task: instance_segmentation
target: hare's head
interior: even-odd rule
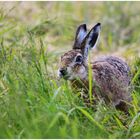
[[[90,49],[96,46],[98,38],[99,38],[100,29],[101,25],[102,24],[98,23],[87,33],[86,23],[79,26],[76,32],[76,35],[74,44],[72,50],[71,50],[67,52],[63,55],[61,57],[60,67],[58,71],[59,73],[59,77],[68,80],[73,80],[77,78],[83,79],[87,78],[87,58],[89,50]]]

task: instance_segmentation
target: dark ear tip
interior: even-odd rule
[[[86,24],[84,23],[82,24],[79,25],[81,26],[86,26]]]
[[[97,23],[93,28],[95,32],[96,30],[98,33],[101,28],[101,23]]]
[[[79,25],[79,28],[83,28],[86,32],[86,24],[83,24]]]
[[[101,23],[98,23],[95,25],[100,26],[101,26]]]
[[[94,26],[96,27],[100,27],[101,29],[101,23],[98,23]]]

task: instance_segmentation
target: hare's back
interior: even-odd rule
[[[119,80],[119,79],[124,82],[124,83],[129,85],[130,83],[131,78],[130,73],[130,69],[128,65],[121,59],[117,57],[111,56],[107,57],[101,58],[93,62],[92,65],[93,72],[95,72],[95,74],[99,76],[103,76],[103,77],[106,81],[107,79],[110,80],[110,78],[115,77]]]
[[[100,88],[100,93],[103,98],[108,102],[111,100],[115,106],[120,104],[120,101],[123,100],[127,102],[128,102],[131,100],[130,93],[130,83],[131,79],[130,72],[128,65],[122,60],[116,57],[110,56],[96,61],[92,63],[93,77],[93,79],[95,82]],[[99,95],[98,91],[94,90],[94,94],[97,95]]]
[[[126,62],[125,62],[121,59],[117,57],[111,56],[110,57],[106,57],[105,61],[106,61],[116,69],[120,71],[122,74],[123,75],[130,76],[130,69]]]

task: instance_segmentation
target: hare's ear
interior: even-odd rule
[[[84,39],[87,34],[87,31],[86,24],[81,24],[77,29],[76,33],[75,40],[73,47],[73,49],[80,49],[81,47],[81,43],[82,43]]]
[[[96,44],[97,44],[100,33],[101,25],[100,23],[97,23],[90,31],[87,35],[82,43],[82,50],[85,57],[89,56],[88,55],[88,53],[89,49],[90,49],[96,46]]]

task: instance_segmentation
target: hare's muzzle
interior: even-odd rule
[[[65,69],[63,68],[59,70],[62,76],[65,76],[67,73],[67,69]]]
[[[60,78],[64,78],[67,77],[68,72],[67,74],[67,68],[60,68],[59,71],[59,76]]]

